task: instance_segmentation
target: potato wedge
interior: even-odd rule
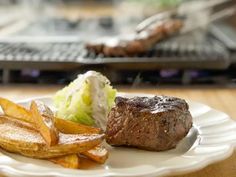
[[[80,159],[78,155],[76,154],[70,154],[72,155],[68,155],[54,158],[48,159],[50,161],[54,163],[62,166],[66,168],[77,169],[80,167]]]
[[[29,123],[25,121],[22,121],[18,119],[11,117],[10,117],[6,115],[0,115],[0,124],[6,122],[11,122],[13,124],[17,124],[18,126],[26,128],[31,130],[38,131],[37,128],[32,125],[32,123]]]
[[[21,154],[28,157],[44,159],[52,158],[65,155],[81,153],[82,152],[87,151],[98,145],[102,142],[104,138],[104,134],[67,134],[59,133],[59,141],[57,145],[48,147],[39,132],[26,126],[22,126],[22,124],[18,124],[14,119],[7,120],[0,117],[0,147],[8,151],[16,153]]]
[[[53,113],[51,113],[49,108],[45,106],[42,102],[36,101],[32,101],[30,106],[30,110],[36,126],[42,136],[46,142],[48,146],[56,145],[58,142],[58,132],[54,124],[54,120]]]
[[[24,107],[12,102],[9,100],[2,98],[0,98],[0,105],[2,108],[5,114],[9,116],[9,117],[16,118],[20,120],[25,121],[31,123],[35,128],[35,122],[32,115],[30,111],[24,108]],[[84,125],[67,120],[66,120],[59,118],[55,118],[55,126],[60,132],[68,134],[76,134],[83,133],[92,134],[101,133],[101,129]],[[48,117],[53,116],[53,114],[49,107],[48,107],[44,104],[45,109],[40,113]]]
[[[55,121],[55,125],[58,130],[63,133],[70,134],[82,134],[80,133],[92,134],[101,133],[101,130],[102,129],[89,126],[84,125],[79,123],[77,123],[67,120],[55,117],[54,119]],[[41,104],[41,105],[44,109],[45,110],[41,111],[41,115],[49,117],[54,117],[54,115],[53,113],[48,106],[42,103]]]
[[[100,145],[97,146],[92,149],[81,153],[83,155],[96,162],[101,164],[105,163],[105,162],[107,159],[109,155],[108,151],[107,150],[107,149]]]
[[[101,133],[101,129],[80,124],[81,123],[76,123],[68,120],[57,118],[55,118],[55,125],[58,130],[63,133],[70,134],[78,134],[83,133],[92,134],[96,134]]]
[[[2,109],[5,114],[6,115],[10,117],[13,117],[20,120],[28,122],[32,124],[34,124],[34,121],[30,112],[25,108],[17,104],[16,104],[13,102],[4,98],[0,98],[0,105]]]

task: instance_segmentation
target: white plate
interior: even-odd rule
[[[194,126],[189,133],[179,144],[176,149],[163,152],[151,152],[142,150],[127,148],[115,148],[108,146],[110,153],[110,157],[104,165],[97,165],[85,170],[74,170],[63,168],[47,161],[32,159],[18,155],[5,152],[1,150],[2,154],[0,157],[0,169],[1,173],[11,176],[49,176],[68,177],[77,176],[85,177],[132,176],[158,176],[189,172],[202,168],[212,163],[226,158],[232,154],[236,141],[236,124],[227,114],[213,109],[203,104],[189,101],[190,111],[193,117]],[[48,106],[52,105],[50,97],[42,97],[37,99],[44,101]],[[130,97],[135,96],[149,96],[151,95],[139,94],[122,94],[120,95]],[[30,100],[20,101],[20,103],[26,106],[28,105]]]

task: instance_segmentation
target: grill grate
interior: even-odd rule
[[[80,42],[76,43],[0,43],[0,60],[5,61],[34,61],[53,62],[76,62],[76,60],[84,55],[84,51],[83,46]]]
[[[198,35],[188,35],[179,37],[160,43],[146,53],[138,56],[126,58],[108,58],[101,55],[97,56],[94,54],[86,51],[82,42],[53,43],[14,43],[0,42],[0,64],[6,62],[18,62],[35,63],[39,62],[44,63],[49,63],[47,62],[58,64],[70,63],[79,64],[115,64],[120,67],[133,67],[137,69],[135,64],[139,63],[139,69],[142,69],[142,66],[146,66],[164,68],[170,67],[175,68],[191,68],[214,69],[223,69],[228,67],[230,63],[228,55],[228,52],[224,46],[212,37],[207,37],[199,39]]]
[[[183,36],[168,40],[164,42],[158,44],[152,49],[146,53],[134,57],[122,58],[113,58],[115,57],[108,58],[101,55],[97,56],[92,53],[87,53],[85,60],[89,63],[97,63],[101,64],[118,63],[120,64],[125,63],[151,63],[153,67],[154,63],[161,68],[165,67],[180,68],[191,68],[214,69],[218,69],[222,68],[223,69],[228,67],[230,63],[229,58],[229,54],[226,48],[214,38],[209,36],[202,38],[202,36],[200,41],[197,34],[196,36]]]

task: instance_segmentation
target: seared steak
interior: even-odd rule
[[[108,121],[106,129],[106,140],[108,144],[115,146],[131,146],[143,149],[150,150],[158,151],[167,150],[176,147],[179,141],[185,137],[189,131],[192,126],[192,118],[190,113],[188,109],[188,105],[185,100],[173,97],[163,96],[156,96],[154,97],[136,97],[128,99],[129,98],[117,97],[116,100],[116,104],[111,110],[108,116]]]

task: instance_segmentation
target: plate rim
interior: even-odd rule
[[[210,164],[215,163],[222,160],[227,158],[232,155],[236,146],[236,141],[232,142],[229,139],[224,145],[227,151],[219,155],[219,154],[212,153],[211,156],[206,157],[198,160],[196,163],[181,165],[178,167],[174,168],[170,168],[166,167],[160,170],[158,168],[149,172],[146,172],[142,174],[138,174],[134,175],[130,174],[123,174],[118,172],[118,173],[111,170],[101,173],[97,174],[96,172],[100,171],[104,171],[103,169],[101,170],[93,170],[94,174],[84,174],[85,171],[80,170],[76,170],[77,174],[62,174],[59,172],[52,172],[48,173],[48,172],[43,173],[38,171],[34,172],[25,171],[23,170],[27,163],[24,163],[11,158],[5,155],[0,152],[0,161],[2,157],[6,157],[11,159],[15,163],[17,163],[17,167],[21,167],[22,168],[18,168],[1,164],[0,165],[0,171],[4,174],[9,174],[29,176],[46,176],[44,175],[65,177],[74,176],[79,176],[81,175],[86,177],[87,176],[100,176],[98,177],[118,176],[122,177],[127,176],[156,176],[169,175],[173,173],[176,174],[181,174],[201,169],[209,165]],[[209,110],[223,113],[227,116],[227,120],[233,120],[236,126],[236,122],[227,114],[221,111],[219,111],[205,104],[189,100],[186,101],[190,104],[196,104],[209,108]],[[29,98],[16,101],[17,103],[21,103],[22,104],[28,102],[32,100],[43,99],[51,99],[53,95],[47,95],[43,96],[31,97]],[[154,96],[154,94],[138,93],[131,93],[119,92],[118,95],[125,96],[123,95],[128,95],[132,97],[135,96]],[[80,174],[78,173],[79,171],[83,173]],[[236,140],[236,136],[235,134],[235,139],[233,140]],[[64,171],[69,170],[71,169],[67,169]],[[36,166],[38,165],[33,165]]]

